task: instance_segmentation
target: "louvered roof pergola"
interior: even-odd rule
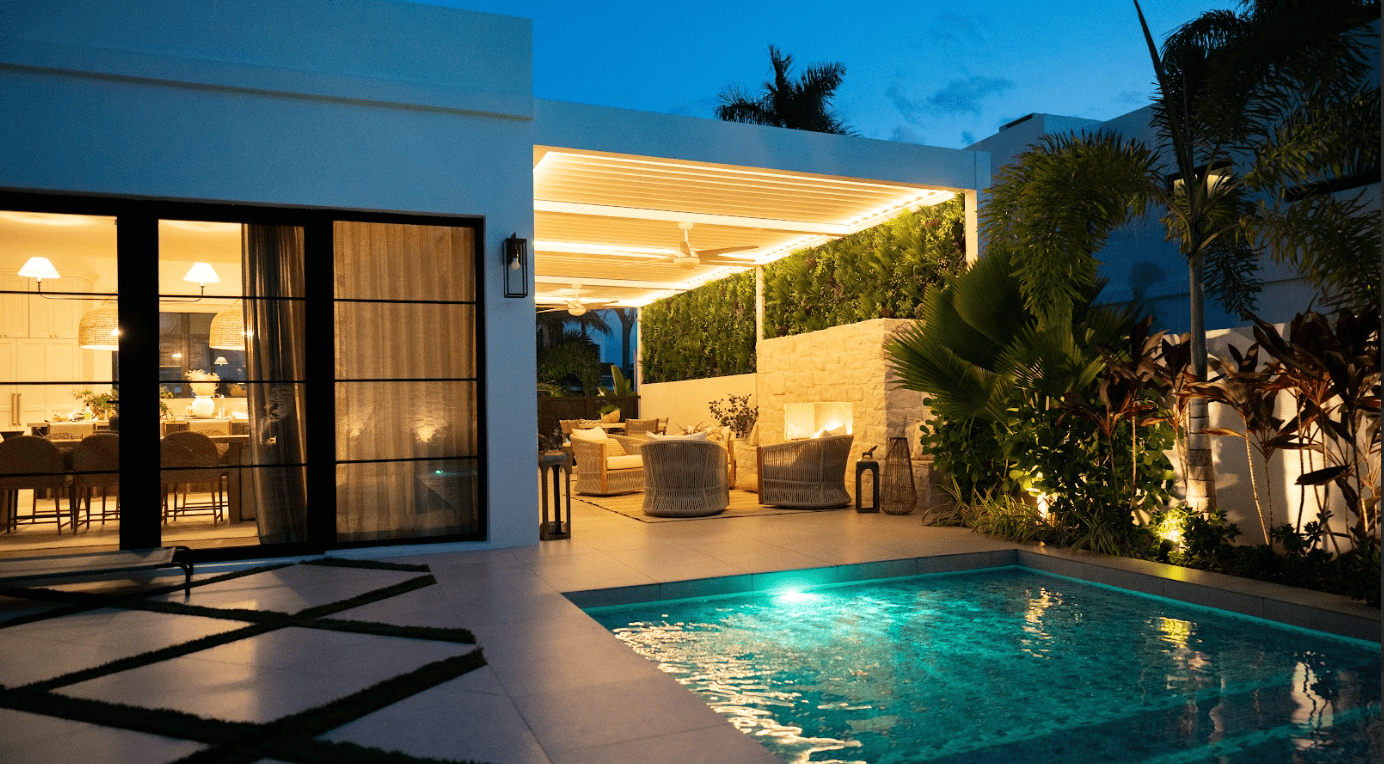
[[[956,150],[540,100],[536,105],[534,164],[534,262],[536,303],[561,306],[572,299],[633,308],[785,256],[794,251],[874,226],[902,212],[968,194],[968,228],[973,229],[977,181],[989,178],[987,153]],[[744,248],[696,263],[685,258],[675,264],[684,238],[694,251]]]

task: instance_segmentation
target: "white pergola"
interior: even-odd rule
[[[940,148],[559,102],[536,101],[534,131],[534,245],[535,301],[541,306],[641,307],[654,301],[787,256],[794,251],[872,227],[907,210],[940,203],[959,193],[966,195],[968,259],[977,257],[976,222],[977,190],[990,179],[988,153]],[[717,256],[688,257],[683,243],[695,251],[737,249]],[[762,299],[757,314],[762,328]]]

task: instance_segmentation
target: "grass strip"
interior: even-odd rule
[[[356,750],[315,740],[316,737],[485,665],[482,651],[478,648],[461,655],[430,663],[322,705],[263,724],[241,737],[192,754],[179,760],[177,764],[251,764],[264,758],[296,762],[380,762],[377,749],[360,747]],[[330,758],[337,753],[360,753],[362,759]],[[410,756],[400,762],[434,761]]]
[[[414,578],[391,586],[365,593],[333,603],[308,608],[295,614],[300,618],[318,618],[334,614],[403,594],[435,584],[436,580],[431,574]]]
[[[282,628],[277,624],[254,624],[243,628],[206,636],[170,646],[111,661],[99,666],[76,671],[46,680],[41,680],[9,692],[38,692],[47,691],[181,657],[193,653],[259,635]]]
[[[364,634],[466,644],[475,644],[475,636],[465,628],[410,626],[361,621],[329,619],[323,618],[304,623],[296,624],[302,627]]]
[[[360,560],[329,557],[325,557],[304,561],[302,564],[377,570],[382,570],[406,572],[430,572],[430,568],[424,564],[395,563],[375,560],[364,559]]]
[[[0,595],[37,601],[70,603],[72,607],[34,614],[0,622],[0,629],[41,621],[105,607],[119,607],[131,609],[129,603],[138,602],[150,597],[184,590],[183,584],[172,584],[128,594],[114,594],[95,592],[73,592],[43,587],[24,588],[12,587],[0,587]],[[235,571],[192,582],[191,587],[198,587],[292,566],[292,562]]]
[[[26,691],[5,694],[0,700],[0,707],[74,721],[174,738],[193,740],[211,745],[223,744],[242,738],[260,725],[247,722],[234,722],[206,718],[184,712],[72,697],[44,692]]]

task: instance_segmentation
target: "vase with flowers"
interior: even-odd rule
[[[186,377],[190,382],[190,386],[194,394],[194,400],[191,407],[193,416],[200,418],[210,418],[214,416],[216,407],[213,397],[219,382],[219,375],[213,372],[208,372],[193,368],[186,373]]]

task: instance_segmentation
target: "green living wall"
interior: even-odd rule
[[[903,214],[878,226],[794,254],[765,267],[765,332],[769,337],[793,335],[875,318],[915,318],[926,289],[964,268],[965,230],[963,198],[959,195],[947,202]],[[646,306],[641,317],[643,381],[664,382],[755,372],[754,273],[748,271]]]

